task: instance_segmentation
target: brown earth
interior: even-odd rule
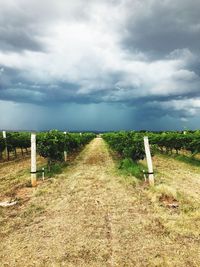
[[[152,190],[140,185],[134,186],[129,182],[132,178],[119,175],[114,162],[102,138],[96,138],[83,150],[73,165],[66,169],[64,173],[32,190],[32,196],[28,204],[1,210],[3,218],[0,224],[1,241],[0,246],[0,266],[18,267],[33,266],[55,267],[59,266],[76,267],[80,266],[95,267],[114,266],[118,267],[145,266],[200,266],[199,241],[198,229],[192,229],[193,220],[189,221],[187,225],[175,227],[187,214],[179,209],[174,211],[160,205],[159,201],[152,199],[157,194],[156,187]],[[196,216],[196,227],[199,222]]]

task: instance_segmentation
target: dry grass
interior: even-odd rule
[[[183,162],[180,162],[172,158],[167,158],[164,156],[160,155],[154,157],[154,163],[155,167],[160,174],[158,177],[159,182],[164,182],[162,183],[168,184],[175,189],[181,192],[185,195],[200,201],[200,196],[199,192],[200,188],[200,168],[187,164]]]
[[[29,158],[25,157],[18,160],[1,163],[0,164],[0,201],[7,199],[9,200],[11,198],[15,198],[17,193],[18,189],[25,187],[25,186],[30,184],[30,156]],[[46,161],[42,158],[38,156],[37,159],[38,165],[44,164]],[[19,193],[22,194],[22,192]]]
[[[122,267],[139,266],[200,266],[199,241],[199,212],[197,203],[199,199],[191,189],[187,192],[187,186],[182,184],[181,191],[177,184],[181,178],[177,175],[177,183],[169,171],[176,171],[175,166],[167,169],[167,159],[155,159],[156,168],[159,172],[156,186],[150,189],[140,183],[132,183],[131,177],[120,176],[116,170],[115,165],[102,139],[98,138],[90,143],[68,170],[43,184],[37,188],[32,190],[32,198],[24,205],[11,208],[0,228],[2,240],[0,247],[1,266],[49,266],[65,266],[69,267],[74,266],[92,267],[117,266]],[[179,207],[174,209],[168,208],[163,201],[171,202],[175,200],[179,203]],[[195,175],[197,170],[192,169],[191,173]],[[167,173],[160,173],[164,168]]]
[[[163,217],[164,225],[172,234],[177,235],[182,238],[188,238],[191,242],[196,241],[199,246],[200,244],[200,194],[199,196],[200,189],[200,169],[197,167],[191,166],[186,163],[183,163],[160,155],[154,157],[154,165],[158,172],[157,179],[157,185],[148,192],[148,195],[155,204],[155,208],[159,215]],[[173,201],[178,203],[178,208],[172,210],[168,213],[163,214],[163,205],[159,206],[159,200],[165,196],[170,197]],[[197,267],[200,262],[199,257],[197,263],[198,261]],[[200,254],[197,252],[197,258]],[[161,203],[165,206],[166,203]]]

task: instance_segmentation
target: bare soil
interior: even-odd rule
[[[0,209],[0,214],[3,218],[0,222],[0,266],[18,267],[27,266],[55,267],[60,266],[74,267],[80,266],[95,267],[114,266],[118,267],[143,266],[200,266],[200,255],[199,250],[200,244],[198,229],[193,229],[192,224],[200,225],[197,216],[195,222],[191,220],[187,225],[175,227],[182,220],[182,216],[188,215],[179,209],[175,211],[162,206],[159,199],[154,201],[152,196],[156,196],[157,193],[139,183],[135,188],[131,183],[126,183],[129,178],[119,175],[114,162],[102,138],[96,138],[85,148],[71,166],[64,171],[64,173],[44,183],[31,191],[31,198],[27,203],[6,209]],[[165,174],[160,174],[159,180],[165,179]],[[164,163],[157,161],[157,166]],[[180,233],[179,229],[185,229]]]

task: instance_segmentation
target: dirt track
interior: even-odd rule
[[[0,266],[49,266],[74,266],[92,266],[96,267],[113,266],[141,266],[187,266],[193,261],[193,252],[196,254],[198,245],[196,241],[190,240],[190,246],[187,238],[177,239],[176,235],[167,230],[158,214],[155,213],[149,200],[141,190],[125,185],[121,177],[116,175],[114,162],[101,138],[96,138],[86,148],[72,166],[47,188],[47,184],[33,192],[32,201],[26,209],[20,209],[12,220],[12,230],[3,235],[0,247]],[[196,258],[198,265],[198,254]],[[192,244],[192,249],[188,249]]]

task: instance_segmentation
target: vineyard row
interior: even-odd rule
[[[47,132],[43,132],[37,133],[37,151],[42,157],[47,158],[49,165],[54,161],[64,161],[64,152],[69,153],[77,150],[92,140],[96,135],[92,133],[65,133],[55,130]],[[25,132],[6,132],[6,139],[1,132],[0,137],[0,159],[2,159],[4,151],[7,155],[7,159],[10,160],[10,153],[13,152],[17,156],[18,149],[20,149],[23,156],[24,148],[27,152],[31,145],[31,133]]]

